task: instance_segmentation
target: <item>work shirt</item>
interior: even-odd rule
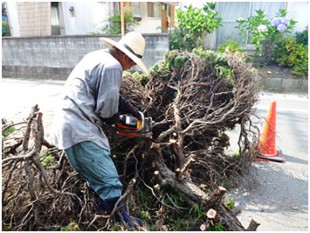
[[[111,117],[118,112],[119,97],[119,93],[122,81],[122,65],[106,50],[99,50],[87,54],[72,71],[66,82],[62,99],[59,105],[59,109],[55,112],[53,143],[60,149],[66,149],[80,142],[87,141],[93,141],[99,146],[105,149],[110,150],[109,142],[101,127],[103,123],[102,119]]]

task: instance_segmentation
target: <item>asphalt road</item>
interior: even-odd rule
[[[270,103],[275,100],[277,104],[276,111],[276,146],[277,150],[282,152],[283,157],[287,159],[285,163],[265,162],[256,162],[250,173],[255,178],[250,184],[246,183],[241,187],[232,191],[229,195],[236,201],[237,205],[241,210],[241,214],[238,216],[243,225],[247,226],[252,218],[262,224],[258,227],[258,231],[308,231],[308,97],[304,95],[261,93],[259,102],[256,108],[257,115],[263,117],[256,123],[261,127],[263,123],[262,119],[266,116]]]
[[[20,122],[27,118],[33,106],[37,104],[43,114],[43,123],[45,131],[45,135],[48,137],[50,134],[50,127],[49,127],[52,123],[54,110],[58,103],[58,99],[62,91],[64,83],[63,81],[32,80],[10,79],[2,79],[1,82],[1,118],[6,118],[7,120],[11,120],[15,122]]]
[[[250,172],[253,180],[244,184],[240,188],[230,191],[228,196],[235,200],[237,207],[241,209],[241,213],[237,216],[244,226],[247,226],[252,218],[261,223],[257,231],[308,231],[308,95],[260,93],[260,102],[256,107],[257,115],[261,117],[256,123],[260,128],[263,123],[263,119],[266,115],[271,101],[277,100],[277,127],[276,146],[278,150],[282,152],[287,161],[285,163],[263,162],[255,162]],[[53,117],[53,109],[57,106],[58,101],[64,82],[60,81],[7,79],[2,79],[1,84],[1,118],[5,118],[17,122],[26,118],[35,104],[38,104],[43,114],[43,121],[46,137],[50,135],[50,127]]]

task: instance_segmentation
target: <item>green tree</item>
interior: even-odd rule
[[[111,35],[117,35],[121,34],[121,18],[120,11],[114,11],[114,13],[110,13],[109,16],[108,21],[107,19],[106,24],[101,30],[101,32],[104,33]],[[124,12],[125,30],[127,32],[132,31],[134,27],[138,25],[139,24],[138,22],[134,20],[133,15],[130,10],[126,7],[125,8]]]
[[[221,26],[222,19],[219,14],[215,9],[215,3],[208,2],[202,8],[198,8],[191,6],[185,7],[185,11],[179,9],[176,11],[177,21],[177,26],[175,30],[170,35],[170,49],[182,49],[190,51],[203,45],[204,40],[207,34],[211,34],[216,29]]]

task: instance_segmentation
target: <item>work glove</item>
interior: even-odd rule
[[[113,117],[108,118],[104,118],[102,119],[106,124],[111,125],[117,124],[119,121],[120,115],[118,111],[117,113],[112,116]]]
[[[128,113],[132,114],[132,115],[141,121],[142,121],[142,117],[140,113],[139,114],[139,109],[133,105],[131,104],[130,108],[129,109]]]
[[[142,119],[142,118],[139,112],[139,109],[132,104],[126,100],[120,95],[119,98],[119,111],[122,113],[129,113],[133,115],[135,117],[141,121]]]

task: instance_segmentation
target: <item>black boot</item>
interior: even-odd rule
[[[118,208],[114,213],[112,217],[112,220],[116,222],[121,222],[126,224],[130,227],[135,227],[140,226],[140,228],[143,224],[143,222],[141,219],[137,218],[134,217],[130,215],[121,207],[121,203],[119,203],[118,206]],[[119,198],[114,198],[112,199],[108,199],[104,200],[100,199],[99,204],[99,208],[104,211],[106,211],[110,214],[113,210],[115,206],[115,205]]]

